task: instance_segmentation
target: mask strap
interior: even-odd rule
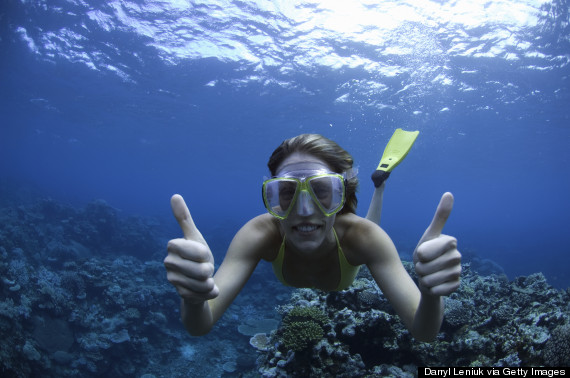
[[[358,166],[357,166],[349,169],[344,172],[345,179],[348,179],[346,180],[356,177],[358,174]]]

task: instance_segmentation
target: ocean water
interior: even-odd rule
[[[570,41],[568,0],[432,1],[249,1],[3,0],[0,12],[0,175],[4,186],[2,206],[12,206],[45,196],[79,208],[99,198],[123,214],[154,218],[161,243],[182,234],[171,214],[169,200],[173,193],[182,193],[195,220],[220,262],[233,235],[246,221],[265,211],[259,193],[269,155],[284,139],[302,133],[320,133],[336,141],[353,155],[360,172],[359,215],[365,216],[373,189],[370,177],[394,129],[420,130],[419,138],[405,161],[390,175],[385,192],[382,224],[404,257],[409,257],[432,217],[441,195],[448,190],[455,195],[455,207],[443,232],[456,236],[466,258],[488,259],[499,265],[510,278],[542,272],[553,287],[570,287],[570,254],[568,230],[570,223]],[[262,269],[256,280],[275,280]]]

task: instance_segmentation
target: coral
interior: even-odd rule
[[[196,349],[190,344],[183,344],[179,349],[180,353],[184,359],[189,360],[193,360],[195,357],[196,353]]]
[[[0,334],[4,342],[0,346],[0,369],[8,376],[30,376],[61,377],[81,375],[86,376],[99,376],[106,372],[115,371],[112,376],[140,376],[145,372],[135,373],[133,366],[160,365],[161,354],[148,347],[148,339],[152,339],[153,344],[166,349],[175,333],[169,324],[180,324],[175,310],[178,306],[176,293],[165,279],[163,266],[160,261],[141,261],[138,257],[126,255],[123,246],[130,242],[129,250],[137,249],[138,256],[143,252],[162,248],[148,227],[137,221],[128,223],[116,211],[107,209],[105,204],[98,203],[79,210],[48,200],[31,205],[0,209],[0,269],[2,298],[0,302]],[[126,351],[137,351],[131,362],[127,363],[120,357]],[[182,328],[177,337],[186,336]],[[142,239],[146,246],[139,244]],[[108,258],[111,251],[113,260]]]
[[[130,336],[127,330],[123,329],[118,332],[114,333],[109,336],[109,340],[114,343],[118,344],[130,341]]]
[[[444,321],[436,340],[428,344],[414,340],[364,269],[352,287],[344,291],[327,293],[302,289],[293,293],[289,304],[282,306],[283,321],[279,329],[271,335],[271,345],[261,352],[259,373],[265,376],[342,376],[342,372],[331,372],[331,366],[350,364],[358,376],[413,376],[419,366],[536,366],[568,364],[570,332],[569,293],[552,288],[541,273],[508,281],[504,275],[479,276],[466,263],[462,271],[462,283],[459,289],[447,299]],[[292,337],[293,332],[288,332],[289,322],[298,308],[318,309],[329,319],[323,327],[323,337],[311,347],[303,345],[296,350],[286,351],[284,336]],[[404,264],[413,277],[412,265]],[[296,345],[287,339],[288,346]]]
[[[330,321],[326,314],[320,309],[316,307],[295,307],[288,312],[284,319],[284,324],[286,325],[295,322],[304,321],[308,321],[313,322],[322,327]]]
[[[235,361],[228,361],[223,364],[222,367],[225,373],[231,373],[229,374],[236,372],[237,368],[237,365]]]
[[[472,313],[472,309],[473,305],[471,302],[467,307],[465,301],[461,301],[453,298],[446,298],[445,303],[445,312],[444,321],[452,328],[458,328],[469,323]]]
[[[382,298],[381,294],[378,290],[374,290],[374,288],[369,288],[362,291],[358,292],[359,307],[362,309],[379,309],[382,305]]]
[[[264,333],[257,333],[251,337],[249,342],[251,346],[252,346],[258,350],[263,351],[267,350],[269,348],[270,344],[270,338]]]
[[[138,217],[122,217],[117,209],[113,208],[103,201],[96,200],[88,204],[83,209],[77,209],[46,198],[30,205],[2,209],[1,219],[7,219],[0,233],[0,243],[6,250],[21,249],[25,254],[33,252],[39,254],[46,261],[61,264],[72,259],[82,259],[89,258],[93,251],[100,253],[112,253],[119,250],[132,255],[149,257],[158,250],[162,250],[162,245],[158,241],[155,222]]]
[[[41,355],[30,341],[27,341],[22,349],[22,351],[24,355],[27,359],[32,361],[36,361],[41,359]]]
[[[547,341],[544,349],[542,355],[547,366],[570,366],[570,324],[566,324],[559,326],[552,331],[550,339]]]
[[[43,317],[35,316],[33,320],[34,327],[33,332],[33,337],[38,344],[40,348],[50,353],[53,353],[59,350],[64,351],[68,351],[74,341],[73,333],[67,322],[62,319],[52,318],[47,315]]]
[[[314,344],[322,338],[324,334],[322,327],[317,323],[313,321],[296,321],[286,324],[284,327],[282,339],[284,347],[289,350],[298,351],[304,350],[309,346]]]
[[[330,320],[324,312],[318,308],[314,307],[302,307],[298,306],[291,309],[283,319],[282,336],[283,347],[288,350],[301,351],[315,344],[324,336],[324,327]]]
[[[123,311],[122,316],[126,319],[131,320],[135,320],[140,318],[141,316],[140,311],[136,308],[130,307]]]

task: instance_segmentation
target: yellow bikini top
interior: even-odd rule
[[[347,260],[343,252],[335,230],[333,227],[333,231],[337,245],[341,279],[335,291],[339,291],[347,289],[353,282],[360,269],[360,266],[352,266]],[[284,236],[277,258],[272,263],[273,270],[277,278],[286,286],[290,286],[285,280],[283,274],[283,264],[285,249],[285,238]]]

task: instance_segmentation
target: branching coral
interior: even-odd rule
[[[313,345],[323,337],[324,332],[321,326],[317,323],[313,321],[301,321],[299,322],[292,322],[286,325],[285,325],[283,333],[283,344],[286,349],[296,351],[301,351],[307,349],[308,346]]]
[[[324,331],[323,327],[329,322],[329,319],[323,311],[315,307],[294,307],[285,317],[283,321],[283,333],[282,337],[283,345],[287,350],[300,351],[307,349],[310,346],[315,344],[324,337]]]

